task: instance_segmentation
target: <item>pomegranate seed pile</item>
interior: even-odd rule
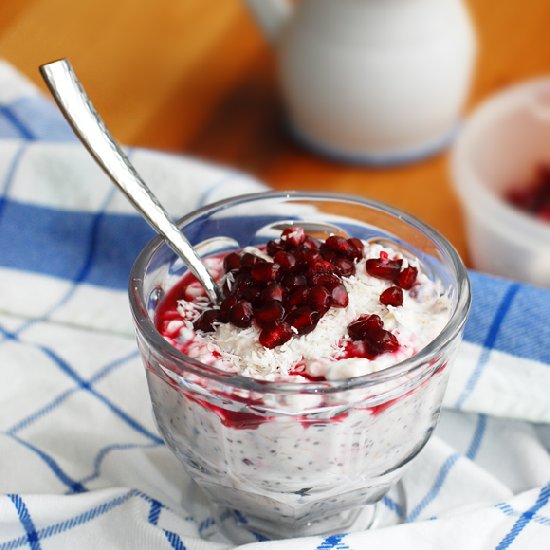
[[[216,323],[228,323],[243,329],[255,325],[259,332],[259,343],[266,348],[273,349],[292,339],[310,333],[331,308],[346,308],[348,304],[348,292],[343,280],[356,274],[358,262],[364,258],[364,244],[360,239],[331,236],[324,241],[308,236],[302,227],[291,227],[282,232],[280,239],[269,241],[264,251],[273,261],[269,261],[251,252],[232,252],[223,258],[223,299],[219,307],[206,309],[194,323],[194,329],[209,333],[215,330]],[[396,336],[384,328],[384,323],[378,315],[363,314],[349,324],[347,328],[350,341],[346,350],[349,357],[364,357],[373,358],[384,353],[396,351],[400,345]],[[391,283],[380,295],[379,302],[386,306],[399,307],[403,305],[403,290],[409,290],[417,280],[418,270],[415,266],[403,266],[403,260],[391,258],[383,251],[378,258],[367,259],[363,267],[368,275]]]
[[[542,221],[550,223],[550,167],[543,167],[539,169],[534,181],[528,185],[513,189],[507,192],[506,198],[511,205],[518,209],[531,214]]]

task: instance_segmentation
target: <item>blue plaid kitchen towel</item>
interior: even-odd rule
[[[236,547],[221,537],[200,495],[196,494],[175,458],[163,444],[152,419],[143,368],[136,350],[125,291],[131,263],[152,233],[90,159],[53,106],[9,65],[0,63],[0,494],[0,548],[64,549],[143,548],[202,550],[228,550]],[[403,483],[384,499],[381,527],[366,532],[280,541],[260,541],[241,546],[248,549],[359,550],[370,548],[497,549],[550,549],[550,292],[473,273],[473,309],[446,396],[444,410],[436,434],[405,475]],[[174,215],[231,195],[263,189],[260,183],[237,173],[184,158],[137,149],[129,153],[163,203],[171,206]]]

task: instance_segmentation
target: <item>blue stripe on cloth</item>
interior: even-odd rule
[[[0,220],[0,265],[7,267],[56,277],[67,280],[74,281],[82,274],[83,252],[89,250],[89,239],[94,223],[98,224],[94,237],[95,260],[87,267],[86,276],[82,278],[81,282],[120,289],[126,288],[129,271],[138,253],[153,235],[152,229],[140,218],[130,215],[107,214],[98,222],[96,212],[83,212],[61,211],[20,203],[7,199],[4,208],[4,212]]]
[[[21,134],[17,128],[7,119],[0,114],[0,133],[1,139],[21,139]]]
[[[387,508],[393,512],[401,519],[403,519],[405,514],[403,509],[402,506],[390,498],[389,496],[385,495],[382,500],[382,502]]]
[[[85,248],[83,250],[83,262],[73,281],[77,285],[85,281],[94,263],[94,259],[97,253],[98,237],[102,221],[105,215],[105,210],[115,195],[116,189],[113,187],[107,194],[99,211],[92,216],[88,238]],[[63,297],[55,307],[56,309],[66,303],[74,293],[77,287],[75,286]]]
[[[102,464],[105,459],[111,452],[119,450],[146,449],[154,448],[160,446],[160,444],[152,442],[153,443],[128,443],[112,444],[101,449],[96,456],[94,460],[94,467],[92,473],[78,481],[80,483],[85,485],[98,478],[100,474]],[[73,491],[67,491],[68,495]]]
[[[456,408],[460,409],[468,398],[473,392],[477,384],[490,357],[491,352],[495,347],[500,330],[514,300],[521,287],[515,283],[509,285],[496,310],[491,324],[489,330],[483,343],[483,347],[477,364],[467,381],[463,389],[456,402]],[[532,346],[535,350],[538,346]]]
[[[339,534],[337,535],[333,535],[326,538],[323,541],[319,546],[317,546],[316,550],[348,550],[349,546],[342,542],[343,538],[347,536],[346,534]]]
[[[46,346],[30,342],[23,342],[41,352],[52,360],[57,367],[76,382],[80,388],[86,391],[103,403],[116,415],[135,431],[143,435],[152,441],[160,445],[163,444],[163,440],[153,433],[148,430],[138,422],[91,386],[90,382],[84,379],[63,359],[51,349]],[[17,336],[0,326],[0,334],[4,334],[7,339],[17,340]]]
[[[9,165],[5,173],[2,183],[2,187],[0,195],[0,216],[1,216],[7,200],[6,198],[12,186],[15,175],[23,154],[26,149],[26,143],[21,143],[13,156]]]
[[[160,502],[155,499],[152,499],[150,510],[148,516],[148,522],[153,525],[157,525],[163,506]]]
[[[59,480],[67,486],[69,493],[78,493],[88,490],[84,484],[98,476],[101,463],[105,456],[114,449],[123,448],[135,448],[140,444],[127,444],[113,445],[101,450],[96,458],[94,470],[90,476],[80,481],[73,480],[67,473],[62,470],[55,460],[47,453],[19,437],[15,433],[53,410],[70,395],[79,389],[86,390],[105,404],[137,432],[153,440],[152,444],[140,445],[144,447],[163,445],[162,439],[148,431],[137,422],[102,395],[92,388],[92,384],[96,382],[130,359],[136,356],[135,350],[123,357],[111,362],[87,381],[80,377],[69,364],[59,357],[51,350],[42,345],[30,344],[35,348],[42,351],[53,360],[57,366],[77,383],[78,387],[63,393],[48,404],[17,423],[7,434],[20,444],[37,454],[50,469]],[[10,339],[17,340],[15,336],[1,327],[0,331]]]
[[[510,286],[510,282],[502,279],[492,277],[472,271],[469,271],[469,277],[471,282],[472,296],[472,305],[467,323],[466,322],[464,333],[464,338],[469,341],[479,345],[483,345],[487,338],[494,320],[495,312]]]
[[[30,319],[21,325],[15,333],[19,335],[36,323],[50,318],[53,313],[69,301],[78,289],[78,285],[86,279],[93,263],[96,252],[97,235],[99,226],[104,215],[104,211],[115,194],[116,189],[112,188],[109,191],[99,211],[93,216],[88,241],[82,251],[83,257],[82,264],[73,281],[73,284],[67,292],[51,307],[42,315],[38,317]]]
[[[241,512],[237,510],[233,510],[233,514],[236,519],[237,519],[238,523],[245,525],[248,524],[248,520],[247,519]]]
[[[20,496],[15,494],[8,494],[7,496],[13,503],[16,508],[19,519],[26,533],[26,540],[32,550],[40,550],[41,546],[39,540],[34,524],[27,508],[27,507]]]
[[[536,501],[529,509],[522,514],[514,524],[511,529],[495,548],[495,550],[506,550],[529,524],[532,520],[536,512],[547,504],[550,498],[550,484],[546,484],[540,491]]]
[[[179,536],[175,533],[171,531],[165,530],[163,530],[166,539],[174,550],[186,550],[186,548],[183,542]]]
[[[116,497],[109,501],[96,506],[87,511],[66,520],[52,524],[37,531],[37,536],[40,541],[54,536],[60,533],[68,531],[78,526],[89,522],[123,504],[135,496],[139,496],[139,492],[132,489],[123,495]],[[12,550],[28,544],[25,536],[2,543],[0,547],[3,550]]]
[[[494,506],[501,511],[506,515],[513,517],[522,515],[517,511],[510,505],[506,503],[500,503]],[[531,520],[539,524],[550,527],[550,517],[545,516],[538,514],[534,514]]]
[[[64,392],[57,396],[51,401],[41,408],[20,420],[11,428],[6,432],[11,433],[15,433],[27,427],[46,414],[52,411],[74,393],[82,389],[80,385]],[[91,386],[105,377],[113,371],[127,363],[130,360],[138,356],[138,352],[135,350],[124,356],[111,361],[92,376],[86,383]]]
[[[466,453],[466,457],[471,460],[475,459],[478,453],[484,436],[486,432],[487,424],[487,414],[478,414],[475,431],[469,448]]]
[[[129,426],[149,439],[153,442],[159,445],[163,445],[164,441],[156,435],[148,430],[116,405],[94,389],[90,387],[89,392],[101,401],[114,413],[120,418]]]
[[[264,535],[258,532],[251,530],[250,532],[255,538],[257,542],[266,542],[271,540],[271,539]]]
[[[446,460],[441,467],[433,485],[422,499],[405,519],[406,522],[412,522],[416,520],[424,509],[432,502],[433,502],[440,492],[443,485],[448,475],[461,456],[457,453],[452,453]]]
[[[74,493],[78,493],[87,491],[87,488],[77,481],[71,478],[58,464],[54,458],[49,455],[49,454],[30,443],[13,434],[7,434],[14,440],[23,446],[35,453],[50,469],[59,481],[60,481],[70,489]]]
[[[77,386],[64,392],[56,397],[49,403],[19,421],[5,432],[11,434],[15,434],[32,424],[37,420],[50,412],[54,410],[73,394],[80,390]]]
[[[15,124],[17,127],[21,137],[28,140],[32,140],[36,139],[46,141],[66,142],[71,141],[77,141],[69,125],[52,102],[40,96],[20,98],[11,103],[0,106],[0,113]]]
[[[92,212],[61,211],[17,202],[7,199],[4,214],[0,219],[0,266],[52,276],[72,281],[77,278],[82,268],[83,252],[88,249],[87,243],[96,214]],[[137,216],[111,213],[106,213],[101,218],[94,242],[95,258],[82,282],[94,285],[125,290],[130,269],[139,252],[154,234],[144,220]],[[225,219],[230,232],[236,231],[243,247],[251,244],[252,231],[245,217]],[[204,222],[185,234],[191,241],[207,239],[220,234],[217,222]],[[259,221],[266,224],[281,218],[273,216],[261,216]],[[259,217],[254,217],[256,224]]]
[[[37,136],[20,116],[17,112],[17,109],[12,106],[0,105],[0,116],[12,125],[12,126],[17,132],[19,137],[29,141],[37,140]]]
[[[549,290],[522,284],[516,291],[513,299],[509,305],[506,317],[506,321],[502,323],[494,342],[494,348],[518,357],[533,358],[550,365],[550,320],[550,294]]]
[[[469,318],[466,324],[464,336],[467,341],[483,346],[489,346],[518,357],[531,359],[550,364],[550,346],[544,345],[550,338],[550,295],[547,289],[526,285],[520,285],[507,281],[471,271],[469,275],[472,283],[473,302]],[[495,332],[493,327],[497,310],[506,306],[505,319]],[[505,303],[511,292],[513,299]],[[529,315],[524,314],[528,311]]]
[[[201,535],[203,534],[205,530],[214,525],[215,525],[215,521],[213,517],[208,517],[200,522],[198,529],[199,534]]]
[[[162,511],[165,507],[162,503],[153,498],[141,493],[141,496],[145,498],[151,505],[148,516],[148,523],[152,525],[157,525]],[[174,549],[181,550],[185,550],[185,546],[178,535],[174,532],[163,529],[165,537]],[[186,521],[192,520],[192,518],[185,518]]]
[[[405,519],[406,523],[414,521],[419,517],[421,513],[429,504],[435,500],[440,492],[445,481],[460,457],[459,453],[452,453],[446,460],[441,467],[433,485],[417,505]],[[477,420],[472,439],[466,453],[466,457],[471,460],[474,460],[478,453],[484,436],[486,432],[487,422],[487,416],[483,414],[479,414]]]

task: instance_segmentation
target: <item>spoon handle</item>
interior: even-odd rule
[[[91,102],[75,74],[69,60],[63,59],[40,66],[40,72],[61,111],[72,127],[74,132],[104,171],[126,196],[135,209],[140,212],[154,229],[161,234],[169,245],[185,262],[204,287],[210,299],[215,303],[219,300],[218,287],[193,247],[169,217],[165,210],[132,166],[124,152],[115,141]]]

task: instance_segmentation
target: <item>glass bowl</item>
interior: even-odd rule
[[[297,223],[318,237],[337,234],[390,244],[419,259],[427,276],[440,282],[451,303],[451,317],[439,336],[413,357],[384,370],[356,378],[298,384],[257,380],[224,372],[189,358],[170,345],[154,328],[155,313],[165,295],[187,269],[159,237],[150,241],[136,261],[130,276],[129,297],[136,328],[138,346],[143,359],[156,422],[166,442],[207,497],[220,527],[235,542],[333,533],[368,527],[376,513],[374,506],[401,477],[406,466],[426,444],[436,424],[449,373],[449,366],[461,338],[470,303],[470,288],[466,270],[456,252],[442,236],[408,214],[379,203],[354,196],[306,193],[266,193],[242,196],[213,204],[185,216],[178,224],[202,256],[263,244],[279,235],[281,228]]]

